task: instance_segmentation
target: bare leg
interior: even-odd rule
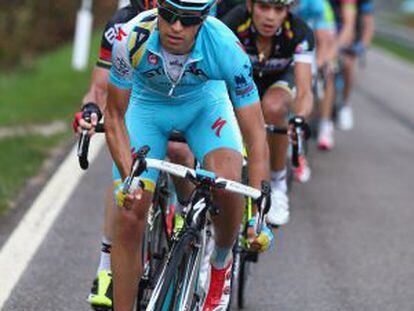
[[[218,205],[220,209],[219,215],[214,218],[215,235],[216,245],[221,248],[228,248],[230,251],[238,234],[239,227],[242,221],[244,201],[243,197],[237,194],[221,191],[217,191],[214,195],[214,203]],[[204,167],[208,170],[215,172],[216,175],[224,178],[237,181],[241,181],[242,161],[242,156],[239,152],[232,150],[223,148],[211,152],[204,158]]]
[[[170,142],[168,146],[168,156],[171,162],[185,166],[190,168],[194,166],[194,157],[192,153],[187,144],[182,143]],[[183,202],[188,200],[194,187],[191,183],[181,178],[173,177],[172,176],[175,188],[179,201]]]
[[[287,90],[277,87],[269,89],[263,97],[262,100],[262,105],[266,124],[270,124],[281,127],[287,127],[287,122],[286,117],[288,113],[289,109],[293,102],[293,99],[291,95]],[[280,171],[284,169],[286,164],[286,159],[288,147],[288,137],[285,135],[270,134],[268,137],[270,151],[271,165],[271,171]]]
[[[152,194],[148,192],[144,192],[143,197],[131,210],[117,207],[115,214],[114,238],[111,258],[112,264],[114,291],[115,311],[132,311],[138,287],[138,282],[142,272],[142,241],[145,230],[147,213],[152,199]]]

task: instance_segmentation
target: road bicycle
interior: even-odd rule
[[[236,193],[252,198],[258,205],[258,212],[256,216],[254,231],[258,236],[261,231],[265,215],[270,207],[270,186],[269,182],[263,182],[261,191],[237,182],[216,177],[214,173],[200,169],[195,170],[165,161],[145,158],[150,148],[146,146],[140,149],[134,162],[132,168],[134,178],[138,178],[146,169],[151,168],[186,179],[194,184],[195,188],[184,216],[184,225],[178,235],[173,237],[172,244],[165,263],[154,288],[146,309],[149,311],[174,310],[180,311],[201,309],[207,292],[199,283],[200,268],[207,240],[206,227],[208,215],[216,215],[219,211],[212,203],[212,192],[219,189]],[[126,192],[135,183],[131,178],[125,185]]]

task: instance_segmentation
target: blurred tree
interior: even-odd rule
[[[80,5],[81,0],[0,0],[0,38],[0,68],[12,68],[16,65],[30,66],[32,58],[36,54],[55,47],[63,43],[73,39],[75,20],[77,11]],[[105,22],[113,13],[117,6],[118,0],[94,0],[94,15],[96,27],[101,27]]]

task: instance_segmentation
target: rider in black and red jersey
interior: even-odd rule
[[[130,5],[117,10],[106,26],[102,36],[98,60],[96,66],[93,71],[89,90],[83,99],[81,110],[100,111],[104,111],[106,106],[108,81],[111,66],[112,48],[121,26],[135,17],[138,13],[156,6],[156,1],[150,0],[131,0]],[[92,291],[89,295],[88,300],[92,307],[101,310],[112,310],[112,288],[111,283],[112,279],[110,263],[110,258],[112,234],[112,224],[113,186],[111,185],[108,189],[106,197],[106,206],[104,232],[102,239],[100,260],[97,272],[97,276],[93,283]],[[82,117],[82,111],[76,114],[73,125],[75,132],[81,132],[83,127],[90,129],[90,134],[94,134],[94,127],[98,121],[97,113],[92,113],[91,118],[91,123],[86,122]]]
[[[246,5],[241,5],[233,9],[222,19],[233,31],[239,38],[252,62],[254,80],[258,87],[261,97],[264,116],[267,123],[281,127],[287,126],[287,116],[290,107],[296,116],[304,118],[308,117],[312,110],[313,97],[312,92],[312,75],[311,68],[314,56],[315,42],[312,29],[301,19],[290,12],[290,8],[294,0],[249,0]],[[284,135],[272,135],[268,137],[271,154],[272,184],[272,201],[277,209],[272,207],[268,215],[268,221],[273,225],[283,225],[287,223],[289,218],[289,205],[287,193],[286,174],[286,157],[288,146],[288,137]],[[306,182],[310,177],[310,170],[304,157],[299,158],[300,166],[295,173],[299,181]]]

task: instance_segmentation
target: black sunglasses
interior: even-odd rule
[[[205,19],[205,15],[196,15],[190,14],[186,15],[178,13],[161,6],[158,6],[158,11],[160,16],[168,23],[172,25],[173,24],[177,21],[179,20],[184,27],[193,26],[201,24],[204,20]]]

